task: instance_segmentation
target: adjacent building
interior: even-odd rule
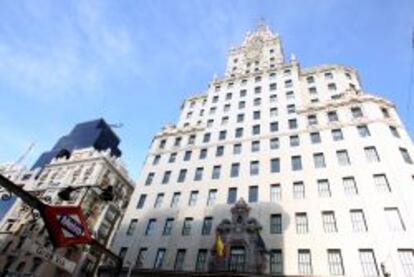
[[[358,72],[352,67],[334,64],[326,64],[303,68],[293,54],[289,60],[285,60],[280,37],[261,24],[256,31],[247,34],[241,46],[230,50],[224,78],[214,77],[204,92],[184,100],[177,124],[164,127],[154,138],[135,190],[113,245],[113,250],[124,258],[125,269],[134,276],[149,272],[185,272],[232,271],[281,275],[356,276],[379,276],[383,274],[394,276],[414,276],[414,212],[410,205],[414,191],[413,144],[392,102],[363,90]],[[255,257],[262,260],[253,263],[250,259],[252,253],[261,253]]]
[[[96,145],[82,144],[78,142],[90,140],[79,135],[76,139],[77,143],[73,143],[73,148],[67,145],[54,154],[50,161],[33,170],[23,170],[16,177],[10,176],[12,181],[50,205],[59,206],[80,206],[82,210],[89,229],[95,239],[108,247],[118,226],[129,201],[133,188],[133,183],[129,178],[125,167],[117,154],[113,154],[113,149],[100,150]],[[17,199],[0,224],[0,270],[9,274],[27,274],[31,276],[92,276],[102,260],[102,254],[86,245],[54,249],[45,226],[38,213]],[[82,130],[81,134],[96,134],[96,129],[107,125],[103,120],[99,120],[77,125],[76,129]],[[34,252],[34,246],[43,251],[53,253],[60,259],[64,261],[65,267],[54,259],[45,259]],[[81,188],[72,192],[69,199],[65,201],[58,194],[70,186]],[[114,198],[111,202],[101,198],[102,191],[108,188],[112,186]],[[118,139],[112,131],[105,131],[109,136],[96,135],[101,141]],[[81,126],[90,126],[85,129]],[[82,145],[87,147],[81,149]]]

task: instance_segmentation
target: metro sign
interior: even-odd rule
[[[80,207],[66,206],[46,206],[42,211],[42,216],[51,239],[55,247],[65,247],[73,245],[88,244],[92,239],[91,234],[87,227]]]

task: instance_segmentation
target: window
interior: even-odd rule
[[[141,194],[137,205],[137,209],[140,209],[144,207],[142,206],[144,206],[147,195],[145,194]]]
[[[365,217],[363,211],[364,210],[353,209],[355,210],[350,210],[350,214],[352,226],[354,232],[367,232],[367,227]]]
[[[240,123],[244,121],[244,114],[238,114],[237,117],[237,123]]]
[[[174,146],[179,147],[181,143],[182,139],[181,137],[178,137],[175,139]]]
[[[330,185],[328,180],[326,179],[322,179],[317,181],[318,189],[318,193],[319,197],[331,197]]]
[[[138,219],[133,219],[131,220],[126,233],[128,235],[130,235],[134,233],[136,226],[138,222]]]
[[[159,164],[159,163],[161,156],[160,155],[156,155],[155,157],[154,155],[153,163],[151,164],[155,165]]]
[[[186,251],[185,249],[178,249],[177,252],[174,267],[174,271],[182,271],[183,269],[185,257]]]
[[[389,126],[391,133],[394,137],[399,138],[400,138],[400,135],[396,127],[392,126]]]
[[[225,140],[226,138],[226,136],[227,132],[225,131],[220,131],[219,136],[219,140]]]
[[[241,90],[240,91],[240,97],[245,97],[247,92],[247,90],[245,89]]]
[[[224,113],[225,112],[228,112],[230,109],[230,104],[225,104],[223,108]]]
[[[281,200],[282,196],[282,193],[280,184],[272,184],[270,190],[270,201],[273,203],[278,202],[276,201]]]
[[[161,207],[164,197],[164,193],[158,193],[156,199],[154,203],[154,208],[158,208]]]
[[[289,104],[291,105],[287,105],[287,113],[290,114],[295,113],[295,105],[293,104]]]
[[[289,129],[296,129],[298,127],[297,120],[298,119],[289,119],[288,121]]]
[[[250,186],[249,188],[249,192],[248,199],[250,203],[254,203],[258,201],[258,186]]]
[[[341,129],[334,129],[331,131],[333,140],[336,141],[343,140],[343,134]]]
[[[337,249],[328,249],[328,262],[330,275],[343,275],[345,274],[343,264],[342,258],[341,251]]]
[[[189,236],[191,234],[191,230],[193,219],[194,218],[185,218],[184,223],[183,221],[182,234],[184,236]]]
[[[385,174],[375,174],[374,176],[373,174],[374,183],[377,190],[377,191],[382,192],[391,192],[391,190],[387,179]]]
[[[304,183],[302,182],[296,182],[294,183],[293,184],[293,195],[294,199],[301,199],[305,198],[305,190]]]
[[[186,151],[184,155],[183,161],[184,160],[185,161],[189,161],[191,159],[192,151]]]
[[[216,157],[220,157],[223,156],[224,152],[224,146],[217,146],[216,151]]]
[[[341,167],[342,166],[350,165],[350,161],[347,150],[340,150],[336,151],[336,152],[338,163]]]
[[[232,93],[227,93],[226,96],[226,100],[231,100],[232,96]]]
[[[290,88],[294,85],[293,84],[292,80],[288,79],[290,80],[285,80],[284,85],[285,83],[285,88]]]
[[[171,202],[170,207],[177,207],[178,205],[181,194],[180,192],[175,192],[173,195]]]
[[[273,132],[277,132],[279,128],[278,122],[271,122],[270,125],[270,131]]]
[[[217,103],[219,99],[219,97],[218,96],[214,96],[212,100],[212,103]]]
[[[243,135],[243,128],[237,128],[235,132],[235,137],[238,138],[242,137]]]
[[[195,206],[197,201],[198,195],[198,191],[191,191],[189,201],[189,206]]]
[[[163,173],[165,174],[164,175],[162,180],[162,184],[167,184],[169,182],[171,174],[171,171],[167,171]]]
[[[275,149],[279,149],[280,145],[279,140],[279,138],[273,138],[271,139],[270,140],[270,149],[274,150]]]
[[[150,172],[147,176],[147,178],[145,182],[145,186],[146,184],[147,186],[152,184],[155,174],[154,172]]]
[[[335,215],[333,211],[323,211],[322,214],[323,226],[325,233],[335,233],[337,232],[337,228]]]
[[[253,104],[255,106],[260,106],[261,102],[261,98],[255,98]]]
[[[281,234],[282,232],[282,215],[280,214],[274,214],[270,215],[270,233],[273,234]]]
[[[211,135],[210,133],[206,133],[205,135],[204,133],[203,142],[204,143],[208,143],[210,141]]]
[[[290,136],[290,146],[293,147],[299,146],[300,142],[299,137],[298,135],[293,135],[295,136]]]
[[[276,90],[277,88],[277,84],[275,83],[270,83],[269,86],[269,90],[272,91]]]
[[[318,123],[316,115],[309,115],[308,118],[308,125],[311,126],[317,125]]]
[[[231,247],[230,252],[229,271],[236,272],[245,272],[246,260],[246,251],[244,247]]]
[[[180,183],[184,182],[186,177],[187,171],[186,169],[181,169],[179,173],[179,175],[177,181],[179,183]]]
[[[310,133],[311,143],[314,144],[320,143],[321,141],[320,133],[318,132],[312,132],[314,133]]]
[[[351,109],[351,113],[353,118],[359,118],[363,117],[363,115],[362,111],[360,107],[352,107]]]
[[[328,90],[333,91],[335,91],[337,88],[335,83],[329,83],[328,86]]]
[[[232,204],[236,202],[237,198],[237,188],[229,188],[228,193],[227,203],[230,204]]]
[[[258,175],[259,173],[259,161],[251,161],[250,164],[250,175],[253,176]]]
[[[167,236],[171,235],[173,226],[174,220],[173,218],[167,218],[165,222],[163,230],[163,234],[161,235],[166,236]]]
[[[298,252],[298,270],[299,274],[306,274],[311,275],[313,271],[312,267],[311,254],[310,250],[308,249],[299,249]]]
[[[252,128],[252,134],[255,135],[259,135],[260,133],[260,125],[254,125]]]
[[[381,161],[380,160],[378,154],[375,147],[371,146],[372,147],[365,147],[364,149],[367,161],[367,162],[372,163]]]
[[[398,254],[405,276],[408,277],[414,276],[414,253],[412,249],[398,249]]]
[[[213,119],[209,119],[207,122],[207,127],[212,127],[214,122],[214,120]]]
[[[278,249],[274,249],[270,251],[270,273],[273,274],[283,274],[283,261],[282,250]]]
[[[398,208],[392,207],[394,208],[384,208],[386,218],[389,228],[390,231],[403,231],[405,230],[405,226],[402,219],[399,211]]]
[[[331,122],[337,122],[338,120],[338,116],[336,111],[330,111],[327,113],[328,117],[328,121]]]
[[[273,94],[269,96],[269,99],[270,103],[274,103],[277,102],[277,95],[275,94]]]
[[[207,254],[208,254],[207,249],[199,249],[198,252],[197,256],[196,261],[195,271],[198,272],[203,272],[206,270]]]
[[[213,206],[215,203],[217,195],[217,191],[216,189],[212,189],[210,190],[209,190],[207,202],[207,206]]]
[[[308,90],[309,94],[317,94],[317,90],[316,87],[309,87]]]
[[[120,251],[119,252],[119,257],[122,259],[124,259],[127,253],[128,249],[127,247],[121,247]],[[21,271],[17,269],[15,269],[18,271]]]
[[[239,110],[240,109],[244,109],[245,107],[245,101],[240,101],[238,105]]]
[[[163,262],[165,255],[166,250],[162,248],[158,249],[154,263],[154,269],[161,269],[162,267]]]
[[[399,148],[399,149],[404,161],[409,164],[412,164],[413,163],[411,158],[407,150],[408,149],[403,148]]]
[[[277,117],[278,115],[278,109],[276,108],[271,108],[270,111],[270,117]]]
[[[196,136],[194,135],[190,135],[188,141],[188,145],[193,145],[195,142]]]
[[[220,177],[221,166],[214,166],[213,168],[212,175],[212,179],[219,179]]]
[[[210,235],[212,229],[212,225],[213,219],[212,217],[205,217],[203,221],[202,231],[202,235]]]
[[[302,163],[301,156],[292,156],[291,159],[291,163],[292,169],[293,171],[297,171],[302,170]]]
[[[359,252],[359,257],[363,274],[363,276],[371,277],[372,276],[379,276],[379,273],[376,261],[373,250],[371,249],[360,249]]]
[[[260,119],[260,111],[254,111],[253,114],[253,119],[256,120]]]
[[[238,155],[236,154],[241,154],[242,146],[241,144],[234,144],[233,147],[233,154]]]
[[[368,126],[364,125],[359,125],[361,126],[357,126],[358,134],[359,132],[360,137],[366,137],[370,136],[370,132],[368,128]]]
[[[156,223],[156,219],[152,218],[148,220],[147,226],[145,231],[145,235],[148,236],[152,234],[154,232]]]
[[[202,180],[203,172],[204,168],[203,167],[200,167],[196,168],[196,169],[194,177],[194,181],[198,181]]]
[[[233,177],[237,177],[239,176],[239,172],[240,164],[238,163],[233,163],[231,166],[231,172],[230,176]]]
[[[166,144],[166,140],[164,139],[162,140],[161,140],[159,145],[159,149],[164,149]]]
[[[261,87],[259,86],[254,88],[254,93],[257,94],[261,93]]]
[[[223,117],[222,118],[221,125],[223,125],[223,126],[228,124],[229,120],[229,117],[227,116]]]
[[[355,179],[353,178],[355,177],[346,177],[344,178],[343,179],[343,185],[345,194],[350,195],[357,195],[358,193],[358,191]]]
[[[313,153],[314,164],[315,168],[325,168],[326,166],[324,155],[323,153],[315,153],[314,155]]]
[[[256,152],[260,151],[260,141],[252,141],[251,146],[251,150],[252,152]]]
[[[291,100],[295,99],[295,96],[293,91],[290,91],[286,92],[286,98],[287,100]]]
[[[280,171],[280,159],[278,158],[273,158],[270,163],[271,167],[271,173],[281,172]]]
[[[381,110],[382,113],[384,118],[390,118],[390,116],[389,112],[387,108],[382,107]]]
[[[312,76],[308,76],[306,79],[308,84],[314,83],[314,77]]]

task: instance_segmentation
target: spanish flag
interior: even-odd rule
[[[216,252],[218,257],[224,257],[225,251],[225,247],[220,235],[219,234],[216,238],[215,247]]]

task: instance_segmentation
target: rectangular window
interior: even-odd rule
[[[299,249],[298,252],[298,270],[299,274],[313,275],[312,274],[313,270],[312,268],[311,253],[309,249]]]
[[[147,195],[145,194],[141,194],[137,205],[137,209],[139,209],[143,208],[143,207],[145,203],[145,199],[146,201]]]
[[[279,138],[273,138],[271,139],[270,140],[270,149],[274,150],[275,149],[279,149],[280,145],[279,140]]]
[[[136,261],[136,265],[138,268],[143,267],[143,266],[145,263],[146,255],[148,251],[148,248],[144,247],[142,248],[140,248],[138,253]]]
[[[207,256],[208,252],[207,249],[199,249],[198,252],[197,256],[196,261],[195,271],[198,272],[205,272],[206,270]]]
[[[365,147],[364,150],[367,161],[369,163],[379,162],[380,160],[379,156],[375,147],[371,146],[372,147]]]
[[[350,195],[356,195],[358,194],[358,190],[355,179],[354,177],[347,177],[343,178],[343,185],[345,194]]]
[[[228,195],[227,202],[228,204],[232,204],[236,202],[237,198],[237,188],[229,188],[228,191]]]
[[[251,146],[251,150],[252,152],[256,152],[260,151],[260,141],[252,141]]]
[[[195,142],[196,136],[194,135],[190,135],[188,141],[188,145],[193,145]]]
[[[208,143],[210,141],[211,135],[210,133],[206,133],[205,135],[204,133],[203,142],[204,143]]]
[[[328,263],[329,267],[330,275],[343,275],[345,274],[343,264],[342,258],[341,251],[337,249],[328,249]]]
[[[182,138],[181,137],[177,137],[175,140],[174,145],[175,147],[179,147],[181,144]]]
[[[239,176],[239,172],[240,164],[238,163],[233,163],[231,166],[231,172],[230,176],[234,178],[234,177],[238,177]]]
[[[181,194],[180,192],[175,192],[173,195],[170,205],[170,207],[172,207],[173,208],[178,206],[179,201]]]
[[[385,174],[375,174],[374,176],[373,174],[374,183],[377,190],[377,191],[382,192],[391,192],[391,191],[387,178]]]
[[[160,208],[162,204],[164,197],[164,193],[158,193],[154,204],[154,208]]]
[[[396,127],[392,126],[389,126],[391,134],[395,137],[398,138],[400,138],[400,135]]]
[[[276,83],[273,83],[269,84],[269,90],[272,91],[276,90],[277,88],[277,84]]]
[[[253,119],[256,120],[260,119],[260,111],[254,111],[253,114]]]
[[[197,200],[198,196],[198,191],[191,191],[189,201],[189,206],[193,206],[192,207],[196,205]]]
[[[128,235],[128,236],[133,234],[135,230],[136,226],[138,222],[138,219],[132,219],[130,222],[130,223],[127,230],[126,235]]]
[[[193,218],[185,218],[184,223],[183,221],[182,235],[185,236],[189,236],[191,234],[191,230],[192,226]]]
[[[287,105],[287,112],[288,114],[292,114],[295,113],[296,109],[294,104],[291,104]]]
[[[243,128],[237,128],[235,131],[235,137],[237,138],[241,138],[243,135]]]
[[[163,173],[165,174],[164,175],[162,180],[162,184],[167,184],[169,182],[171,174],[171,171],[167,171]]]
[[[293,195],[294,199],[304,199],[305,197],[305,187],[303,182],[297,182],[293,183]]]
[[[250,175],[253,176],[258,175],[259,173],[259,161],[251,161],[250,164]]]
[[[270,125],[270,131],[273,132],[277,132],[279,128],[278,122],[271,122]]]
[[[162,248],[161,248],[159,249],[158,249],[154,263],[154,269],[161,269],[163,264],[164,259],[166,250]]]
[[[351,109],[352,117],[355,118],[359,118],[363,117],[363,115],[362,111],[360,107],[352,107]]]
[[[308,118],[308,124],[309,126],[313,126],[318,124],[317,116],[315,115],[309,115]]]
[[[163,232],[163,236],[167,236],[171,235],[173,226],[174,220],[173,218],[167,218],[164,225]]]
[[[360,137],[366,137],[370,136],[370,132],[367,125],[359,125],[361,126],[357,126],[358,133]]]
[[[196,169],[194,177],[194,181],[198,181],[202,180],[203,174],[204,167],[203,169],[203,167],[200,167],[196,168]]]
[[[333,211],[323,211],[322,214],[323,226],[325,233],[335,233],[337,232],[337,228],[335,215]]]
[[[164,139],[165,140],[161,140],[159,145],[159,149],[164,149],[166,144],[166,140]]]
[[[240,101],[238,105],[239,110],[240,109],[244,109],[245,107],[245,101]]]
[[[255,106],[260,106],[261,102],[261,98],[255,98],[253,104]]]
[[[207,202],[207,206],[213,206],[215,203],[217,195],[217,191],[216,189],[213,189],[209,190],[209,192]]]
[[[303,234],[308,233],[309,229],[308,228],[308,221],[307,214],[305,213],[297,213],[295,214],[296,228],[296,233],[299,234]]]
[[[287,100],[291,100],[295,99],[295,96],[293,91],[287,91],[286,94],[286,98]]]
[[[211,234],[213,218],[211,217],[205,217],[203,221],[202,231],[202,235],[209,235]]]
[[[379,272],[376,261],[374,253],[372,249],[360,249],[359,252],[359,257],[363,274],[363,276],[371,277],[372,276],[379,276]]]
[[[338,159],[338,164],[341,166],[345,166],[350,165],[350,161],[347,150],[338,150],[337,152],[336,150],[337,161]]]
[[[128,249],[127,247],[121,247],[120,251],[119,252],[119,257],[122,259],[124,259],[127,253]]]
[[[334,129],[330,132],[332,133],[332,137],[334,141],[339,141],[344,139],[343,134],[341,129]]]
[[[220,178],[221,166],[218,165],[213,167],[212,175],[212,179],[218,179]]]
[[[249,188],[249,192],[248,199],[250,203],[254,203],[258,201],[258,186],[250,186]]]
[[[272,249],[270,253],[270,273],[273,274],[283,274],[283,261],[282,250],[278,249]]]
[[[325,168],[326,166],[324,155],[323,153],[315,153],[314,155],[313,153],[314,164],[315,168]]]
[[[152,218],[148,220],[147,226],[145,231],[145,235],[148,236],[154,233],[155,229],[156,221],[156,219]]]
[[[271,108],[270,111],[270,116],[271,118],[279,116],[278,115],[278,109],[276,108]]]
[[[242,149],[242,145],[240,144],[234,144],[233,147],[233,154],[236,155],[241,154]]]
[[[311,143],[313,144],[317,144],[321,142],[321,140],[320,133],[318,132],[312,132],[314,133],[310,133]]]
[[[412,249],[398,249],[398,253],[399,259],[405,275],[406,277],[410,277],[414,276],[414,253]]]
[[[191,158],[192,151],[186,151],[184,155],[183,161],[184,160],[185,161],[189,161]]]
[[[280,159],[278,158],[273,158],[270,163],[271,165],[271,173],[275,173],[280,172]]]
[[[399,148],[399,149],[404,161],[409,164],[412,164],[413,162],[410,155],[409,156],[409,151],[408,153],[407,149],[403,148]]]
[[[252,128],[252,134],[255,135],[260,135],[260,125],[254,125]]]
[[[289,137],[290,141],[290,145],[291,147],[295,147],[300,145],[300,140],[298,135],[293,135],[295,136],[291,136]]]
[[[398,209],[398,208],[393,207],[391,208],[384,208],[384,210],[386,218],[389,228],[390,231],[405,231],[405,226],[403,222],[402,218]]]
[[[216,157],[220,157],[224,155],[224,146],[217,146],[216,151]]]
[[[272,214],[270,217],[270,233],[273,234],[281,234],[282,232],[282,215],[280,214]]]
[[[226,104],[225,106],[224,104],[223,110],[224,112],[228,112],[230,109],[230,104]]]
[[[245,122],[244,121],[244,114],[238,114],[237,117],[237,123]]]
[[[282,199],[282,193],[280,184],[272,184],[270,188],[270,201],[273,203],[277,202],[277,201]]]
[[[321,179],[323,180],[318,180],[317,183],[318,187],[318,191],[319,197],[331,197],[330,185],[328,180],[326,179]]]
[[[187,171],[186,169],[181,169],[179,173],[179,175],[177,181],[179,183],[180,183],[184,182],[186,177]]]
[[[289,119],[288,121],[289,129],[296,129],[298,128],[297,119]]]
[[[225,140],[226,138],[226,136],[227,132],[225,131],[220,131],[219,134],[219,140]]]
[[[291,163],[292,169],[293,171],[297,171],[302,170],[302,163],[301,156],[292,156],[291,159]]]
[[[174,267],[174,271],[182,271],[183,269],[185,257],[186,251],[185,249],[178,249],[177,252]]]
[[[160,155],[156,155],[155,157],[154,155],[153,163],[151,164],[155,165],[159,164],[159,163],[161,156]]]
[[[351,224],[352,222],[353,231],[356,232],[367,232],[367,226],[363,210],[350,210]]]
[[[328,121],[331,122],[337,122],[339,120],[338,117],[337,112],[335,111],[330,111],[327,113],[328,117]]]
[[[147,177],[145,182],[145,186],[146,184],[147,186],[152,184],[155,174],[154,172],[150,172]]]

